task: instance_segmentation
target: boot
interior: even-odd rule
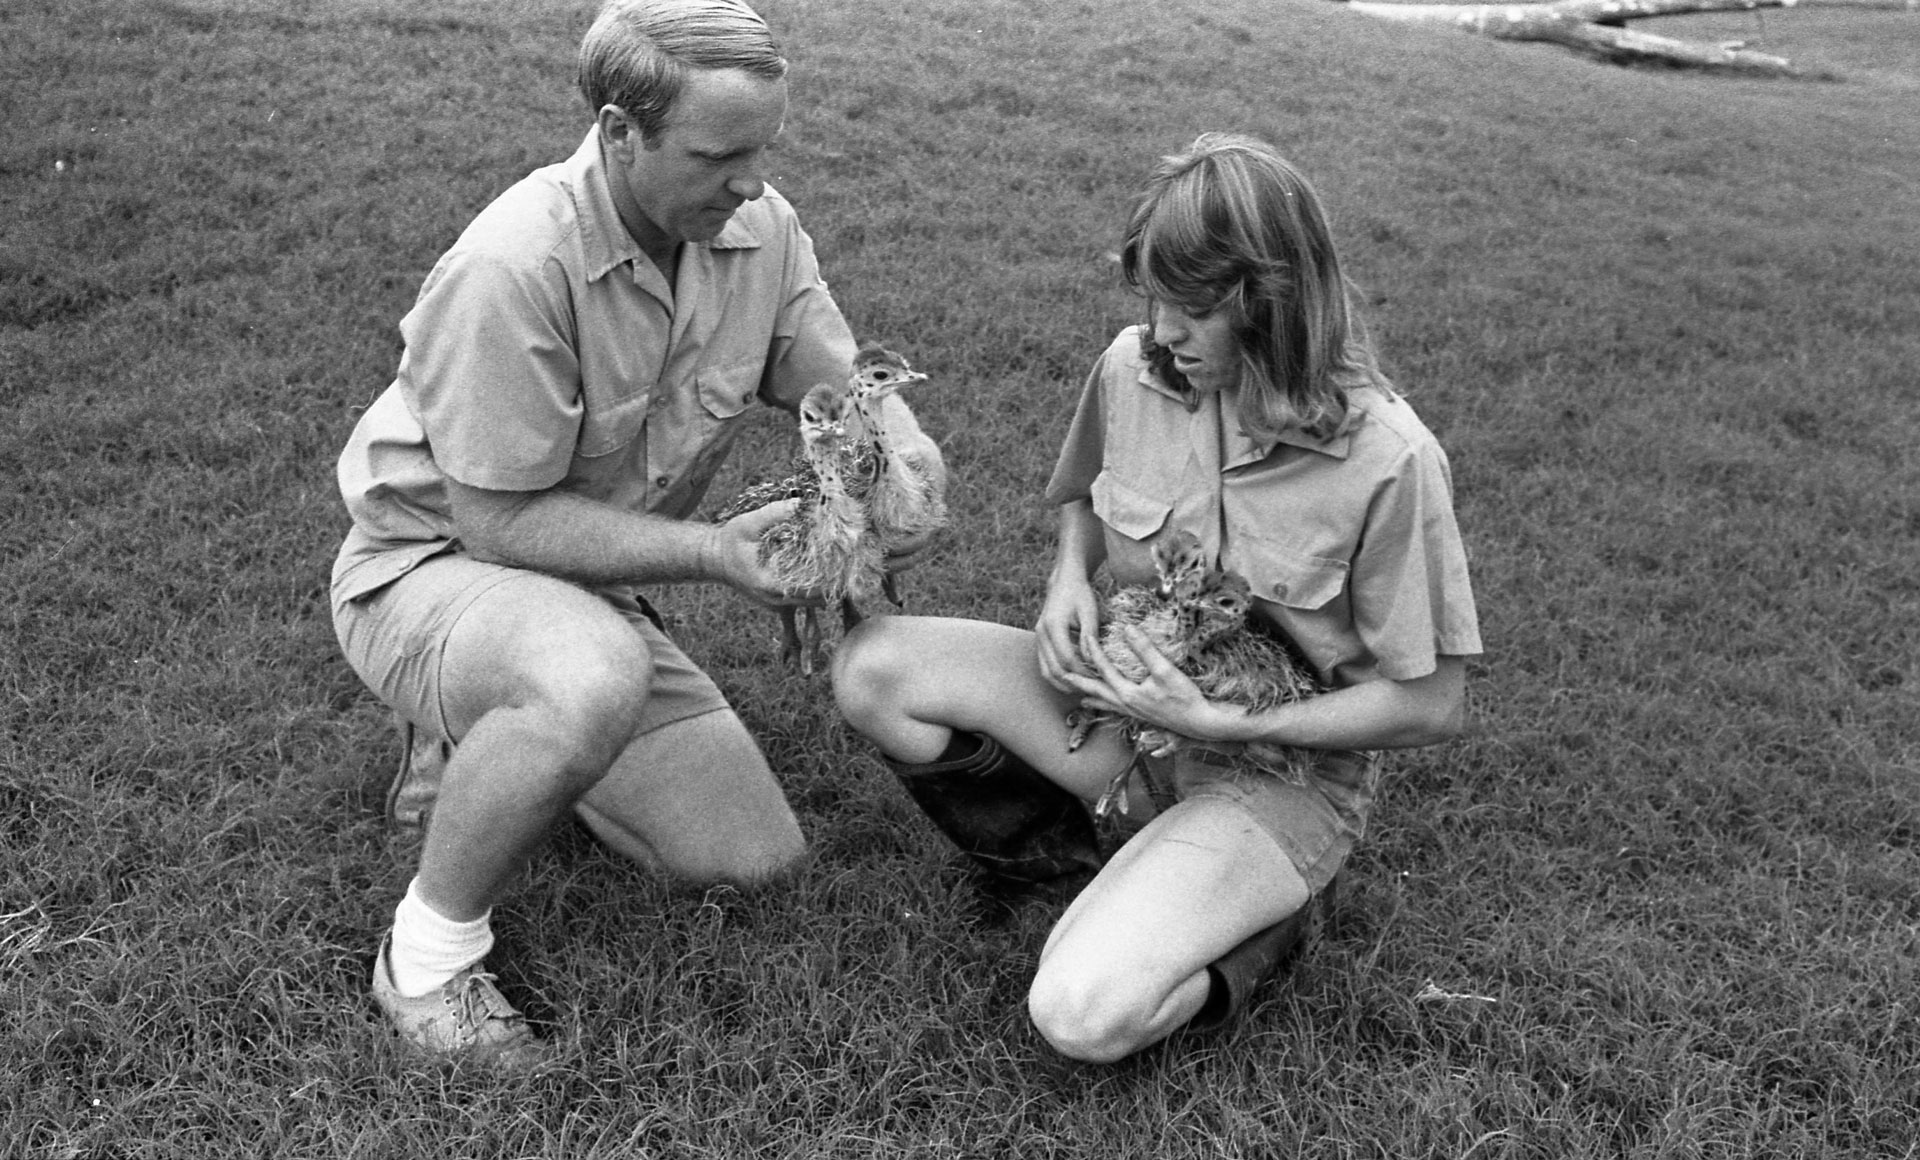
[[[1207,968],[1211,986],[1207,1000],[1188,1024],[1188,1030],[1209,1030],[1225,1025],[1246,1008],[1255,989],[1297,956],[1307,939],[1314,912],[1318,911],[1321,928],[1330,928],[1340,880],[1337,874],[1325,888],[1294,913],[1247,938]]]
[[[956,733],[946,755],[932,763],[908,763],[885,759],[913,800],[941,831],[993,878],[1022,886],[1042,884],[1072,875],[1097,871],[1101,864],[1094,827],[1083,803],[1068,791],[1051,782],[989,736]]]

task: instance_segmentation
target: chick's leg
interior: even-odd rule
[[[812,676],[821,653],[821,632],[816,608],[810,605],[801,610],[802,624],[801,636],[800,671],[804,676]]]
[[[790,666],[798,665],[804,673],[810,666],[810,661],[805,657],[798,625],[796,619],[796,611],[792,606],[778,608],[781,631],[781,644],[780,655],[783,664]]]

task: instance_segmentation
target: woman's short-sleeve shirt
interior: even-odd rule
[[[1181,393],[1147,367],[1136,327],[1117,337],[1092,370],[1046,493],[1050,503],[1089,500],[1104,527],[1107,569],[1118,584],[1150,583],[1155,578],[1149,543],[1170,527],[1191,531],[1223,568],[1247,578],[1261,610],[1298,645],[1328,682],[1340,687],[1375,678],[1410,680],[1434,672],[1437,656],[1478,654],[1481,646],[1465,551],[1453,512],[1449,464],[1439,443],[1404,400],[1382,387],[1351,392],[1356,419],[1345,434],[1321,441],[1294,431],[1263,445],[1241,432],[1235,395]]]

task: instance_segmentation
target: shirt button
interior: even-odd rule
[[[670,481],[670,476],[663,475],[656,478],[655,482],[656,486],[663,488],[667,487]]]

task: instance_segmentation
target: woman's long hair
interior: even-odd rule
[[[1350,388],[1387,385],[1353,308],[1322,205],[1307,179],[1263,140],[1234,134],[1202,134],[1184,152],[1163,158],[1146,183],[1128,221],[1121,251],[1122,272],[1130,284],[1147,296],[1199,316],[1225,311],[1244,360],[1239,391],[1243,423],[1250,438],[1271,439],[1291,428],[1323,440],[1348,429]],[[1143,349],[1152,367],[1169,383],[1185,388],[1169,351],[1154,341],[1150,326],[1143,331]]]

